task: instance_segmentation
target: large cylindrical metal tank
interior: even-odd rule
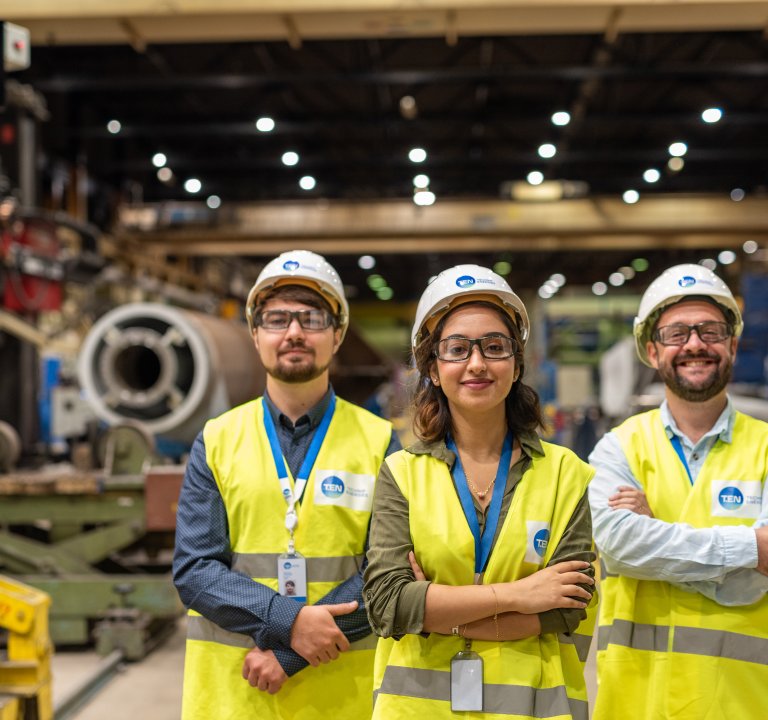
[[[78,361],[79,381],[88,401],[99,418],[109,424],[138,421],[152,433],[180,441],[191,442],[206,420],[263,393],[265,374],[246,325],[160,304],[136,303],[114,309],[100,318],[85,338]]]

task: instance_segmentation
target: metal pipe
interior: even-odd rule
[[[114,309],[100,318],[85,338],[78,360],[78,376],[86,398],[98,417],[110,425],[130,420],[140,422],[150,433],[190,443],[206,420],[261,394],[265,384],[265,375],[246,325],[156,303],[137,303]]]

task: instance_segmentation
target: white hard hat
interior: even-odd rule
[[[318,292],[330,305],[337,316],[343,339],[349,323],[349,310],[342,283],[336,270],[321,255],[305,250],[294,250],[283,253],[269,262],[262,270],[250,291],[246,303],[246,315],[251,332],[254,332],[254,322],[253,311],[259,295],[264,292],[283,285],[302,285]]]
[[[522,301],[512,290],[504,278],[487,268],[476,265],[468,264],[453,267],[442,272],[427,286],[418,303],[412,334],[412,346],[414,350],[423,337],[423,331],[433,332],[440,319],[448,312],[459,305],[469,302],[491,302],[496,304],[509,315],[519,330],[524,346],[528,338],[530,327],[527,311]]]
[[[696,264],[681,264],[668,269],[652,282],[641,298],[638,313],[634,320],[634,335],[638,356],[645,365],[651,365],[647,355],[646,346],[655,322],[663,309],[688,298],[695,299],[696,296],[710,298],[723,308],[729,323],[733,322],[733,332],[736,337],[740,336],[743,329],[743,322],[740,310],[730,290],[724,281],[704,266]]]

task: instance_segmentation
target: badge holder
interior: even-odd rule
[[[483,661],[479,654],[471,650],[471,640],[465,639],[465,649],[453,656],[451,660],[451,687],[450,694],[452,711],[483,711]]]
[[[288,597],[304,604],[307,602],[307,585],[306,558],[295,550],[293,531],[297,523],[297,516],[295,511],[291,506],[286,513],[286,527],[290,533],[290,538],[286,552],[278,556],[277,565],[278,591],[281,596]]]

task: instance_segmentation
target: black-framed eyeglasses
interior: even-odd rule
[[[732,330],[728,323],[717,321],[706,321],[691,325],[680,323],[676,323],[657,328],[653,336],[654,340],[665,346],[681,346],[687,343],[691,335],[695,331],[701,341],[706,344],[712,344],[722,342],[732,335]]]
[[[313,309],[294,311],[276,309],[261,312],[256,319],[256,324],[267,330],[284,330],[288,328],[295,318],[298,322],[301,328],[307,331],[321,331],[327,329],[333,322],[333,316],[325,310],[319,309]]]
[[[512,357],[519,347],[513,338],[499,334],[492,334],[473,339],[462,336],[451,336],[440,341],[434,351],[435,356],[442,361],[451,362],[462,362],[468,360],[476,344],[484,358],[490,360],[502,360]]]

